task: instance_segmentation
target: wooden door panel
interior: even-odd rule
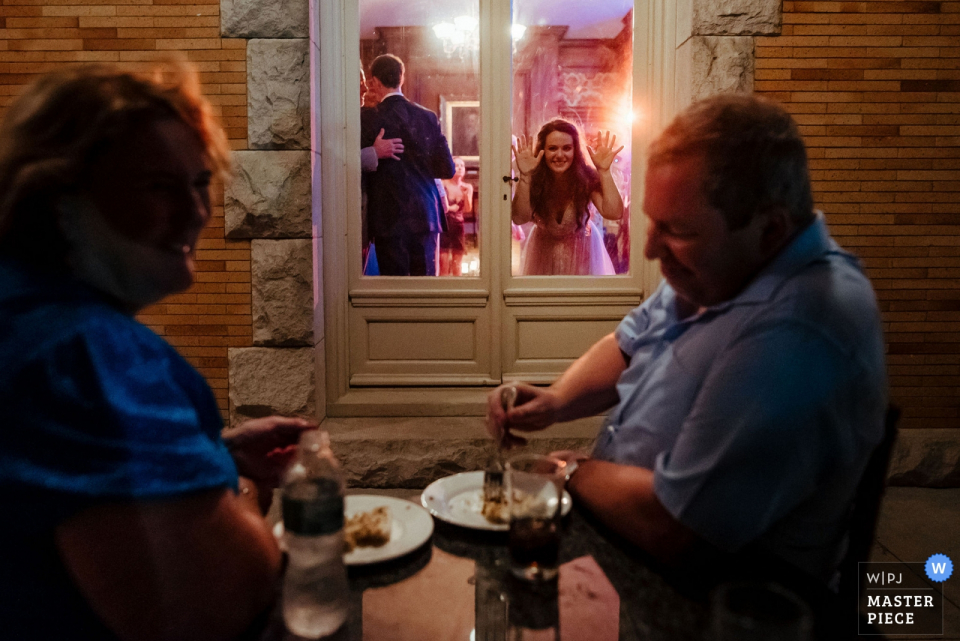
[[[355,307],[350,312],[351,338],[351,386],[491,385],[500,379],[492,370],[490,326],[491,313],[487,307],[424,308],[412,307]]]

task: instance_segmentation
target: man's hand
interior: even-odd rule
[[[487,432],[506,449],[526,444],[528,439],[510,433],[512,429],[523,431],[540,431],[556,422],[560,401],[552,389],[535,387],[524,383],[511,383],[497,388],[488,395],[487,420]],[[502,404],[502,391],[508,387],[514,387],[517,391],[516,405],[507,411]]]
[[[404,146],[401,138],[383,139],[385,131],[382,127],[373,144],[378,159],[391,158],[389,159],[399,160],[398,154],[404,153]]]
[[[277,416],[247,420],[235,428],[224,429],[222,436],[237,466],[239,474],[249,478],[257,484],[261,491],[265,489],[271,490],[279,485],[282,475],[295,456],[297,444],[301,434],[305,431],[317,428],[317,424],[310,420]]]

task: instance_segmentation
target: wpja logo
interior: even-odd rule
[[[943,601],[942,584],[952,573],[952,561],[944,555],[936,553],[923,563],[880,562],[860,564],[861,597],[860,610],[865,616],[861,620],[859,633],[863,635],[880,634],[943,635]]]

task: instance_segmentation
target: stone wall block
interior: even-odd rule
[[[309,41],[305,39],[252,39],[247,44],[248,145],[252,149],[310,149],[310,108]]]
[[[956,434],[956,430],[936,429],[907,429],[899,431],[895,445],[888,474],[888,484],[899,486],[942,487],[960,487],[960,439]]]
[[[316,414],[314,352],[313,348],[232,348],[228,351],[229,375],[230,423],[235,424],[247,419],[268,416],[274,414],[314,417]]]
[[[221,35],[226,38],[307,38],[309,34],[309,5],[307,0],[220,0],[221,26]]]
[[[747,36],[695,36],[686,41],[677,51],[677,90],[679,103],[681,107],[703,98],[716,94],[734,92],[749,93],[753,91],[755,62],[754,57],[754,38]]]
[[[432,440],[427,443],[419,439],[343,439],[332,433],[333,448],[343,466],[348,486],[353,487],[388,488],[423,488],[439,478],[462,472],[484,469],[489,463],[490,443],[488,438],[463,439],[442,439]],[[594,439],[543,438],[532,441],[526,451],[546,454],[553,451],[569,449],[587,449]]]
[[[235,178],[226,185],[224,209],[226,237],[231,238],[310,238],[312,233],[311,222],[311,172],[309,151],[238,151],[233,154],[235,169]]]
[[[313,346],[313,290],[312,241],[308,239],[286,240],[254,240],[251,244],[251,267],[253,334],[253,344],[260,346]]]
[[[781,33],[782,25],[781,0],[693,0],[691,23],[691,35],[732,35],[736,36],[759,35],[776,35]]]

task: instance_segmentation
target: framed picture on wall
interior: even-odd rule
[[[450,147],[452,155],[462,157],[466,164],[474,164],[479,162],[479,145],[480,119],[479,100],[451,100],[441,97],[441,127]]]

